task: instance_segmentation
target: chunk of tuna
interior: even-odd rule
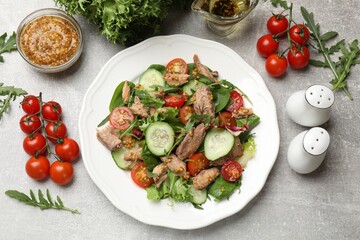
[[[125,81],[122,91],[122,98],[125,104],[126,103],[128,102],[130,98],[131,92],[130,85],[129,87],[128,81]]]
[[[205,114],[210,115],[212,119],[213,118],[215,117],[215,107],[212,100],[213,100],[213,97],[211,92],[206,86],[202,86],[195,92],[194,97],[194,105],[193,103],[195,113],[198,115]]]
[[[167,167],[178,176],[183,177],[181,178],[188,179],[189,177],[189,175],[186,168],[186,163],[178,158],[175,154],[170,154],[172,155],[168,156],[161,157],[161,159],[165,164],[166,162]]]
[[[148,110],[140,101],[140,100],[138,96],[135,96],[134,98],[134,102],[130,107],[133,113],[141,117],[146,118],[149,116]]]
[[[167,85],[174,86],[179,86],[184,84],[188,82],[188,78],[190,76],[187,74],[168,73],[166,73],[163,78],[169,84]]]
[[[195,54],[193,57],[194,62],[196,71],[200,74],[208,78],[213,82],[216,82],[216,80],[214,76],[217,76],[217,72],[212,73],[207,67],[202,64],[201,63],[199,58],[198,55]]]
[[[101,126],[96,129],[96,134],[99,141],[110,150],[112,151],[113,150],[120,148],[122,144],[121,140],[119,138],[119,130],[118,130],[113,127],[112,126],[109,121],[108,122]]]
[[[204,123],[202,123],[188,133],[187,134],[176,150],[176,154],[179,159],[182,160],[186,159],[192,156],[197,150],[201,144],[205,136],[205,133],[206,129]]]
[[[161,163],[155,167],[152,172],[153,173],[157,175],[158,176],[153,177],[155,184],[156,187],[159,188],[162,182],[165,181],[168,175],[167,173],[168,167],[166,163]]]
[[[203,170],[197,175],[194,177],[193,178],[193,183],[195,188],[199,190],[201,190],[205,188],[216,179],[220,172],[218,168],[214,167],[209,169]]]

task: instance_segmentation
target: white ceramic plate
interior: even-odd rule
[[[83,104],[79,122],[82,157],[89,175],[106,196],[117,208],[144,223],[178,229],[194,229],[204,227],[234,214],[241,210],[252,199],[260,192],[277,157],[280,139],[275,106],[273,99],[260,75],[243,60],[239,55],[229,48],[218,43],[185,35],[171,35],[151,38],[132,47],[126,49],[115,55],[102,69],[86,93]],[[242,180],[241,193],[235,192],[229,199],[218,202],[208,200],[203,206],[204,210],[198,210],[188,203],[176,203],[172,206],[169,200],[154,202],[147,200],[145,191],[134,184],[128,172],[119,169],[115,164],[109,151],[96,139],[96,127],[109,113],[108,106],[115,88],[123,80],[137,81],[140,74],[150,65],[154,63],[165,64],[170,60],[178,56],[189,62],[193,62],[192,58],[195,53],[198,54],[202,63],[219,72],[220,78],[230,81],[242,89],[252,101],[254,112],[261,117],[261,122],[255,129],[257,149],[256,155],[248,164]]]

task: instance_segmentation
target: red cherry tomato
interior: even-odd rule
[[[70,138],[63,138],[65,139],[61,140],[60,139],[61,143],[55,145],[55,153],[59,156],[62,161],[68,162],[72,162],[78,158],[80,154],[80,149],[76,141]]]
[[[111,112],[110,117],[110,123],[113,127],[118,129],[120,130],[124,130],[128,128],[133,120],[134,120],[134,116],[132,112],[129,108],[123,106],[121,107],[117,107]]]
[[[39,133],[37,133],[32,136],[28,136],[24,139],[23,143],[23,147],[25,151],[27,154],[35,156],[36,155],[45,155],[47,151],[46,146],[46,141],[45,137],[41,134]]]
[[[296,43],[301,46],[305,45],[308,41],[310,37],[310,33],[307,27],[302,24],[298,24],[291,27],[289,32],[292,42]]]
[[[57,122],[50,122],[46,125],[45,130],[48,140],[49,140],[54,143],[56,143],[58,139],[62,139],[66,137],[67,133],[67,129],[65,124],[64,123],[60,121],[55,121]]]
[[[145,188],[149,186],[153,183],[153,179],[148,176],[148,171],[146,166],[144,162],[138,162],[131,170],[131,176],[134,182],[139,186],[143,188]]]
[[[219,115],[219,127],[232,126],[236,126],[236,121],[234,117],[233,117],[231,112],[226,112],[226,111],[224,112],[220,112]]]
[[[37,114],[40,110],[40,101],[38,97],[31,95],[26,95],[21,103],[21,104],[23,111],[27,113],[28,114]]]
[[[49,101],[42,106],[42,114],[45,120],[52,121],[56,121],[60,119],[61,117],[62,112],[62,108],[60,104],[54,101]]]
[[[183,59],[179,58],[176,58],[172,60],[166,65],[166,72],[168,73],[183,74],[187,74],[188,72],[188,67],[186,63]]]
[[[270,33],[274,35],[278,34],[280,36],[284,36],[289,24],[287,18],[281,14],[277,14],[270,17],[267,22],[267,28]]]
[[[45,178],[49,175],[50,168],[50,164],[48,159],[44,156],[38,156],[37,158],[35,157],[31,157],[27,162],[25,168],[28,175],[30,177],[36,180],[41,180]]]
[[[181,107],[179,113],[179,119],[181,123],[186,124],[193,113],[195,112],[193,107],[191,106],[186,105],[186,106]]]
[[[310,58],[310,54],[308,48],[305,46],[300,47],[300,48],[293,46],[289,51],[287,57],[289,64],[292,68],[296,69],[300,69],[304,68],[308,65]]]
[[[53,162],[50,168],[50,177],[52,180],[54,182],[59,185],[65,185],[71,182],[72,178],[73,180],[74,172],[73,167],[71,163],[67,162],[64,162],[57,161]]]
[[[230,100],[229,104],[226,109],[227,111],[232,112],[236,110],[239,110],[242,106],[243,108],[243,98],[241,94],[238,91],[234,90],[230,92]]]
[[[287,67],[287,60],[284,56],[280,57],[276,54],[271,54],[267,59],[265,63],[265,66],[266,70],[270,76],[275,77],[279,77],[283,75],[286,71]]]
[[[201,171],[209,168],[210,164],[209,160],[207,159],[203,153],[194,153],[187,162],[187,168],[190,175],[194,177],[195,176]]]
[[[264,35],[258,39],[256,47],[257,47],[257,50],[260,56],[265,57],[267,57],[274,53],[278,50],[279,44],[272,36],[271,34],[268,34]]]
[[[169,94],[165,94],[164,99],[165,103],[164,106],[167,107],[179,108],[183,106],[185,104],[186,100],[186,98],[183,93],[178,93],[174,94],[170,93]]]
[[[23,132],[27,134],[35,133],[40,131],[41,123],[41,121],[39,117],[35,115],[31,115],[25,114],[20,120],[20,127]]]
[[[234,182],[238,180],[241,177],[242,173],[242,169],[241,165],[237,161],[231,160],[229,161],[228,161],[223,165],[221,169],[221,173],[225,180],[229,181],[230,182]]]

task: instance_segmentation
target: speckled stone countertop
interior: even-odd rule
[[[312,67],[299,71],[289,69],[283,78],[275,79],[268,76],[264,67],[264,59],[257,55],[255,45],[258,38],[267,32],[265,23],[272,11],[277,12],[268,2],[260,1],[259,5],[239,26],[237,32],[228,37],[220,37],[213,34],[199,16],[191,12],[173,12],[164,23],[161,35],[186,34],[219,42],[231,48],[249,63],[263,78],[276,103],[281,139],[279,153],[275,164],[262,191],[242,210],[236,214],[207,227],[195,230],[176,230],[143,224],[115,208],[90,178],[81,160],[75,164],[76,177],[69,187],[58,187],[50,181],[38,182],[31,180],[23,170],[27,157],[22,148],[23,133],[18,129],[18,122],[23,113],[17,106],[20,100],[16,102],[0,124],[0,193],[0,239],[197,239],[358,239],[360,235],[360,146],[359,142],[360,132],[358,125],[360,121],[360,66],[355,66],[348,78],[348,87],[354,98],[351,102],[343,92],[336,92],[331,119],[324,127],[330,133],[331,143],[326,158],[320,168],[308,175],[300,175],[290,169],[287,162],[287,152],[289,144],[296,135],[306,129],[291,121],[285,112],[285,104],[288,98],[293,92],[304,89],[313,84],[321,84],[331,87],[329,83],[332,77],[331,70]],[[20,55],[15,52],[3,54],[6,63],[0,63],[0,82],[24,88],[30,93],[36,94],[41,91],[46,98],[51,98],[60,102],[66,110],[64,120],[67,124],[71,137],[79,140],[78,121],[82,102],[85,92],[106,62],[114,55],[125,48],[120,45],[114,45],[98,34],[96,27],[81,16],[75,16],[82,28],[86,43],[82,57],[73,67],[62,73],[49,75],[38,73],[25,64]],[[320,23],[323,31],[332,30],[339,32],[339,39],[345,38],[349,41],[359,37],[360,17],[358,13],[360,6],[360,1],[322,0],[314,1],[308,0],[294,1],[294,18],[301,23],[300,5],[304,6],[310,11],[314,12],[316,21]],[[79,209],[82,215],[75,215],[55,210],[41,211],[36,208],[24,205],[7,197],[4,192],[9,189],[16,189],[26,192],[30,189],[49,189],[54,194],[60,195],[67,206]],[[22,19],[31,12],[41,8],[54,7],[54,2],[50,0],[0,0],[0,33],[14,31]]]

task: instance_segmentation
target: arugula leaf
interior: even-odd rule
[[[134,91],[135,96],[138,96],[142,104],[147,107],[152,107],[156,109],[160,108],[164,105],[164,101],[158,98],[155,98],[150,95],[147,91],[135,88]]]
[[[325,42],[337,36],[337,32],[328,32],[322,35],[320,31],[320,24],[315,23],[314,16],[313,12],[309,13],[302,5],[301,12],[307,26],[311,32],[313,37],[317,42],[318,52],[322,54],[324,58],[324,62],[318,61],[310,61],[314,66],[325,67],[329,67],[334,75],[334,79],[330,82],[332,85],[334,92],[340,89],[345,92],[349,99],[353,101],[353,99],[349,91],[348,91],[346,79],[350,71],[351,66],[357,64],[358,58],[360,54],[360,50],[358,46],[358,40],[356,39],[352,42],[346,47],[345,41],[343,39],[328,49]],[[336,62],[332,60],[330,55],[339,52],[339,61]]]
[[[271,2],[274,7],[278,7],[279,6],[285,9],[285,10],[290,8],[289,7],[289,6],[286,0],[271,0]]]
[[[14,31],[13,34],[9,37],[7,41],[6,42],[7,33],[5,33],[2,35],[0,37],[0,62],[4,62],[4,60],[1,54],[5,52],[10,52],[17,49],[16,44],[16,35]]]
[[[3,85],[5,84],[0,82],[0,120],[1,120],[4,113],[9,109],[11,101],[15,101],[17,97],[26,95],[27,93],[26,91],[20,88],[16,88],[12,86],[5,86]]]
[[[80,214],[81,213],[77,210],[72,209],[65,207],[60,197],[58,195],[55,202],[52,201],[49,190],[47,188],[46,193],[47,200],[44,196],[44,195],[40,189],[38,191],[38,199],[40,200],[37,200],[35,195],[33,191],[31,189],[30,192],[30,197],[23,193],[16,190],[8,190],[4,193],[8,196],[26,204],[27,205],[38,207],[42,210],[49,209],[65,210],[76,214]]]

